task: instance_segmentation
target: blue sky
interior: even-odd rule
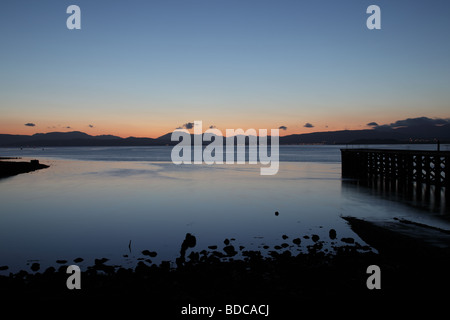
[[[292,133],[357,128],[369,122],[388,123],[401,119],[421,116],[449,118],[450,96],[450,1],[367,1],[359,0],[327,1],[245,0],[79,1],[17,1],[1,1],[0,8],[0,104],[2,133],[27,133],[76,130],[99,134],[108,133],[126,136],[158,136],[170,131],[184,123],[196,120],[222,128],[274,128],[283,125]],[[366,25],[366,8],[373,3],[381,7],[382,30],[367,30]],[[66,25],[66,7],[76,3],[81,9],[81,30],[67,30]],[[314,124],[314,128],[303,128],[306,122]],[[23,126],[31,121],[36,127]]]

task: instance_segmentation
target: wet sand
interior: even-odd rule
[[[344,217],[351,227],[370,247],[360,245],[352,238],[341,239],[346,245],[334,246],[337,235],[331,229],[328,237],[322,239],[317,236],[313,239],[314,244],[308,247],[308,251],[294,255],[289,249],[299,244],[303,239],[284,239],[286,245],[275,246],[269,257],[263,257],[259,251],[248,251],[233,246],[233,242],[227,239],[221,245],[199,252],[195,251],[196,238],[188,235],[181,245],[180,256],[176,261],[175,268],[167,260],[156,266],[150,260],[158,253],[144,249],[134,268],[109,265],[107,259],[96,259],[94,264],[81,273],[81,290],[68,290],[65,283],[69,276],[66,272],[68,265],[79,263],[81,258],[70,261],[58,261],[56,266],[41,271],[38,263],[34,263],[25,270],[6,276],[0,276],[0,297],[10,299],[126,299],[153,301],[162,301],[166,303],[183,303],[191,301],[215,303],[221,302],[252,301],[256,303],[285,303],[302,300],[362,300],[385,299],[401,300],[406,299],[450,299],[450,293],[447,289],[450,284],[450,260],[449,247],[444,245],[437,246],[425,241],[422,236],[415,237],[398,231],[391,227],[351,217]],[[372,264],[381,268],[381,289],[368,289],[366,283],[369,276],[367,269]],[[331,243],[334,252],[324,250],[324,243]],[[238,250],[245,259],[234,259]],[[414,228],[423,228],[414,224]],[[438,234],[441,230],[433,230]]]

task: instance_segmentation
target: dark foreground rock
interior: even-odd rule
[[[23,271],[0,277],[0,298],[20,299],[127,299],[153,301],[193,302],[198,301],[219,301],[223,302],[242,301],[268,302],[277,301],[282,303],[304,300],[326,300],[421,299],[450,300],[449,285],[450,256],[448,249],[432,247],[427,244],[358,219],[348,218],[349,224],[357,234],[377,251],[368,250],[357,243],[335,246],[332,253],[325,251],[322,240],[308,247],[308,252],[295,253],[284,248],[270,252],[269,257],[265,257],[258,251],[240,251],[241,259],[234,258],[235,250],[223,253],[218,251],[194,251],[195,239],[190,233],[183,242],[180,254],[183,261],[173,268],[167,260],[158,265],[139,261],[134,269],[107,265],[107,259],[96,260],[96,264],[81,273],[81,290],[69,290],[65,284],[69,276],[64,268],[50,268],[33,273]],[[377,265],[381,271],[381,289],[367,289],[368,266]]]

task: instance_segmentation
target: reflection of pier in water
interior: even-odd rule
[[[368,187],[381,195],[395,196],[400,200],[407,200],[418,206],[428,207],[436,212],[450,213],[450,186],[449,182],[450,174],[450,151],[391,150],[379,149],[341,149],[342,169],[342,177],[356,179],[356,184]]]

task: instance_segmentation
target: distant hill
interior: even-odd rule
[[[290,144],[346,144],[397,143],[422,142],[420,143],[434,142],[439,139],[442,142],[450,142],[450,124],[440,125],[421,125],[395,128],[377,127],[372,129],[358,130],[346,130],[310,133],[306,134],[294,134],[280,137],[279,141],[281,145]],[[25,147],[29,146],[33,147],[56,146],[150,146],[173,145],[177,144],[177,141],[171,141],[171,132],[157,138],[133,137],[123,138],[111,135],[104,135],[94,136],[78,131],[72,132],[62,132],[40,133],[32,135],[18,135],[0,134],[0,147]],[[236,143],[236,137],[225,139],[234,139]],[[248,136],[245,141],[248,142]]]
[[[75,131],[73,132],[62,132],[40,133],[29,136],[27,135],[16,135],[0,134],[0,146],[7,147],[25,147],[29,146],[33,147],[56,146],[135,146],[160,145],[163,143],[151,138],[140,138],[130,137],[125,139],[123,138],[111,135],[106,135],[92,136],[82,132]]]
[[[397,143],[420,142],[433,142],[436,140],[443,142],[450,142],[450,124],[440,126],[430,125],[425,125],[394,128],[387,128],[381,127],[372,129],[358,130],[347,130],[311,133],[307,134],[297,134],[280,137],[280,144],[309,144],[313,143],[334,144],[345,144],[360,143],[363,141],[368,144],[373,143]]]

